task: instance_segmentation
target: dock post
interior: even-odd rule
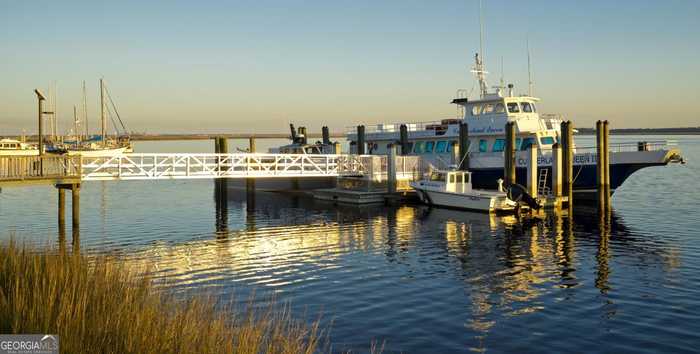
[[[598,208],[600,212],[604,212],[606,208],[605,187],[605,149],[603,121],[597,119],[596,124],[596,175],[598,203]]]
[[[330,138],[329,129],[327,126],[323,126],[322,129],[322,141],[323,145],[330,145],[331,143]]]
[[[604,122],[603,120],[604,155],[605,159],[604,166],[604,182],[605,190],[606,206],[607,210],[611,210],[611,202],[612,194],[611,196],[610,177],[610,170],[609,135],[609,123],[606,119]]]
[[[410,154],[408,142],[408,132],[407,125],[405,124],[401,124],[400,127],[400,137],[401,155],[405,156]]]
[[[573,158],[574,160],[573,151],[573,125],[571,121],[566,121],[561,124],[562,144],[562,149],[563,175],[562,173],[563,181],[563,193],[567,198],[568,208],[571,212],[573,204]]]
[[[59,230],[63,230],[64,233],[65,231],[65,189],[61,188],[57,186],[58,194],[58,224]]]
[[[515,133],[515,126],[514,122],[508,122],[505,127],[505,137],[506,139],[504,153],[504,173],[505,185],[509,186],[516,183],[516,179],[515,150],[515,140],[516,142]]]
[[[528,193],[532,196],[536,198],[538,197],[538,160],[537,162],[538,154],[538,150],[537,146],[533,144],[529,146],[528,153],[527,178],[527,185]]]
[[[80,219],[80,184],[71,184],[72,208],[72,223],[73,233],[74,235],[78,229],[79,231]]]
[[[469,143],[468,124],[463,122],[459,126],[459,156],[458,166],[459,170],[467,171],[469,165],[469,160],[468,156],[469,148]]]
[[[364,155],[365,153],[365,126],[363,125],[358,125],[357,128],[357,141],[356,145],[357,155]]]
[[[552,187],[553,195],[555,199],[555,203],[559,203],[561,199],[562,195],[562,154],[561,147],[559,143],[555,143],[552,147]]]
[[[41,157],[44,153],[43,144],[43,102],[45,98],[41,92],[37,89],[35,89],[35,94],[37,95],[38,103],[38,153]]]
[[[256,188],[255,183],[255,178],[249,177],[246,180],[246,207],[247,211],[255,211],[255,192]],[[255,142],[253,138],[250,138],[249,143],[249,149],[248,149],[251,154],[256,152]],[[306,139],[306,128],[303,128],[304,139]],[[249,158],[246,164],[250,165],[251,161]],[[250,166],[248,166],[248,167],[250,171]]]
[[[255,153],[256,151],[255,138],[253,137],[249,137],[249,152],[251,153]]]
[[[396,154],[397,150],[395,144],[390,144],[387,159],[387,189],[389,194],[395,194],[397,190],[397,177]]]

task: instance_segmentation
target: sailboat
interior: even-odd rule
[[[76,141],[71,144],[67,144],[66,148],[68,155],[78,155],[90,157],[113,156],[129,152],[133,152],[133,148],[131,147],[130,138],[105,85],[104,81],[101,77],[100,83],[101,123],[101,134],[98,136],[89,136],[87,128],[87,114],[85,92],[85,86],[83,82],[83,118],[86,125],[85,133],[85,139],[81,141],[78,137],[79,136],[78,129],[77,113],[74,109],[75,129]],[[110,139],[107,135],[107,115],[110,114],[107,104],[106,97],[111,104],[117,118],[121,125],[123,132]],[[118,128],[115,122],[115,128]]]

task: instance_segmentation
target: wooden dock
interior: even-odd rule
[[[0,188],[8,186],[46,184],[53,185],[62,185],[79,184],[81,180],[81,158],[76,156],[45,155],[41,156],[0,156]]]

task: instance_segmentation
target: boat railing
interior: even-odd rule
[[[382,123],[371,125],[365,126],[365,133],[387,133],[400,132],[400,125],[406,125],[408,131],[419,131],[426,130],[430,128],[445,125],[441,119],[436,121],[413,122],[411,123],[390,123],[386,124]],[[357,134],[357,129],[356,125],[351,127],[346,127],[346,134]]]
[[[649,141],[627,142],[609,144],[609,152],[623,152],[646,151],[652,151],[667,150],[678,145],[676,140],[656,140],[654,141]],[[597,146],[575,146],[575,153],[597,153]]]

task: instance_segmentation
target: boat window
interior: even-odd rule
[[[496,139],[493,145],[493,152],[500,152],[504,151],[504,146],[505,142],[504,139]]]
[[[464,183],[470,183],[470,173],[465,173],[464,176]]]
[[[453,151],[452,150],[452,146],[456,145],[457,142],[454,140],[450,140],[448,143],[446,151],[449,152]]]
[[[488,141],[484,139],[480,139],[479,142],[479,152],[487,152],[488,148]]]
[[[531,104],[528,102],[522,102],[521,104],[523,112],[528,113],[532,113],[533,111]]]
[[[418,154],[422,154],[423,152],[424,142],[420,141],[416,142],[415,141],[414,148],[414,153]]]
[[[449,174],[449,183],[455,183],[455,175],[456,174],[453,173]]]
[[[516,138],[514,149],[516,151],[520,150],[520,147],[522,139],[520,138]]]
[[[534,103],[530,103],[530,104],[532,108],[532,112],[537,112],[536,107]]]
[[[413,142],[408,142],[407,145],[407,149],[409,152],[412,151],[413,146]]]
[[[494,109],[495,114],[496,113],[503,113],[505,112],[505,108],[503,104],[504,103],[497,103]]]
[[[434,146],[435,142],[433,141],[427,141],[425,144],[425,153],[432,153],[433,151]]]
[[[541,137],[540,140],[541,145],[550,145],[554,144],[554,138],[552,137],[546,136],[548,137]]]
[[[438,153],[442,153],[446,152],[448,143],[448,141],[438,141],[436,147],[436,152]]]
[[[519,108],[518,103],[514,102],[511,102],[507,104],[508,110],[508,112],[513,113],[518,113],[520,112]]]
[[[463,183],[463,174],[461,173],[457,173],[456,176],[456,183],[461,184]]]
[[[445,173],[433,172],[430,177],[430,180],[433,181],[444,182],[445,180]]]
[[[473,105],[472,107],[471,114],[472,116],[476,116],[480,114],[481,108],[481,106],[479,105]]]
[[[521,150],[524,151],[529,149],[529,147],[535,144],[535,139],[533,138],[525,138],[521,146]]]
[[[494,112],[494,105],[492,104],[486,104],[483,109],[482,114],[490,114]]]

